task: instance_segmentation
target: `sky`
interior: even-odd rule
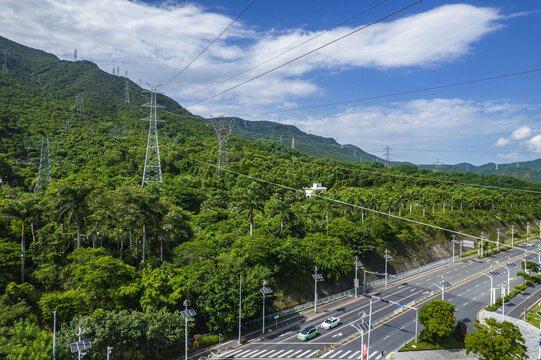
[[[91,60],[107,73],[117,66],[135,82],[163,85],[159,89],[193,113],[207,117],[220,115],[241,117],[250,120],[267,120],[294,125],[306,132],[336,139],[339,143],[356,145],[368,152],[381,157],[385,146],[391,147],[392,160],[426,164],[467,162],[477,165],[489,162],[508,163],[541,158],[541,71],[464,85],[392,96],[387,95],[486,78],[541,68],[541,3],[537,0],[443,1],[367,0],[363,1],[279,0],[178,1],[80,0],[0,0],[3,10],[0,20],[0,34],[12,40],[53,53],[62,59],[70,60],[76,48],[80,59]],[[197,56],[248,7],[245,11],[201,56]]]

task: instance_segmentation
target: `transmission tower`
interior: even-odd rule
[[[79,94],[79,95],[76,96],[76,106],[75,113],[78,115],[83,115],[83,96]]]
[[[116,72],[117,76],[120,76],[120,70],[118,65],[117,67],[117,71]]]
[[[42,138],[38,174],[36,182],[34,188],[34,194],[38,192],[41,187],[47,188],[51,180],[51,164],[50,160],[49,139],[47,138]]]
[[[70,121],[68,116],[66,119],[65,125],[66,129],[66,133],[69,133],[70,127]]]
[[[5,74],[7,74],[8,70],[7,65],[7,54],[5,50],[4,49],[3,56],[2,73]]]
[[[75,61],[77,61],[77,56],[78,54],[77,49],[74,49],[73,54],[73,61],[77,62]]]
[[[383,155],[385,156],[385,160],[384,164],[386,168],[389,168],[391,164],[391,157],[392,153],[389,151],[393,150],[388,146],[387,145],[384,149],[385,153]]]
[[[149,127],[146,152],[143,177],[142,182],[142,187],[153,182],[162,182],[162,174],[159,150],[158,132],[157,125],[157,121],[164,121],[157,118],[157,108],[163,108],[163,106],[156,104],[156,96],[157,90],[161,85],[154,86],[147,83],[150,87],[150,102],[141,106],[149,107],[149,117],[143,119],[141,120],[149,121]]]
[[[125,103],[130,103],[129,86],[129,81],[126,77],[125,86]]]
[[[440,161],[438,160],[440,159],[436,159],[435,166],[435,170],[433,171],[438,172],[439,172],[440,168],[439,170],[439,165],[441,165]]]
[[[295,141],[293,136],[292,138],[291,149],[295,149]]]
[[[225,123],[222,116],[217,120],[212,119],[212,125],[216,133],[218,142],[218,151],[217,164],[216,175],[220,175],[221,168],[224,168],[226,172],[226,176],[228,174],[229,164],[227,142],[231,134],[231,120],[226,128]]]
[[[113,67],[112,70],[112,74],[115,75],[115,67]]]

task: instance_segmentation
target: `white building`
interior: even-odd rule
[[[315,195],[315,191],[322,192],[324,192],[328,189],[325,187],[323,187],[321,183],[313,183],[313,186],[311,187],[304,187],[305,195],[307,197],[311,197]]]

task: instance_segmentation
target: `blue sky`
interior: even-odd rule
[[[75,47],[82,58],[96,62],[103,70],[110,72],[113,66],[120,66],[122,75],[126,69],[133,81],[168,84],[161,89],[195,114],[238,116],[251,120],[268,120],[295,125],[305,131],[334,138],[341,143],[352,143],[380,157],[385,146],[391,146],[394,160],[428,163],[439,161],[447,164],[525,161],[541,157],[541,72],[458,87],[305,110],[292,110],[302,107],[387,94],[541,68],[541,15],[539,1],[423,1],[393,16],[273,72],[208,101],[198,102],[389,14],[410,4],[414,0],[326,1],[302,0],[295,1],[259,0],[203,55],[173,81],[172,77],[188,63],[248,5],[250,1],[186,1],[70,0],[3,0],[5,12],[0,19],[1,34],[15,41],[51,52],[67,60]],[[317,35],[315,39],[233,80],[221,82]],[[376,7],[337,28],[332,27],[376,5]]]

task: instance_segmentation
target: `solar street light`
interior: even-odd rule
[[[355,256],[355,263],[354,261],[355,269],[355,277],[354,282],[355,294],[355,298],[357,298],[357,293],[359,285],[359,282],[357,274],[358,272],[358,268],[360,268],[364,265],[362,263],[358,261],[358,256]]]
[[[314,277],[315,287],[315,293],[314,308],[314,312],[317,312],[317,283],[318,281],[322,281],[324,280],[322,275],[317,273],[318,269],[318,268],[316,265],[314,268],[314,274],[312,274],[313,279]]]
[[[388,254],[388,250],[386,248],[385,252],[385,256],[384,254],[385,260],[385,287],[387,286],[388,270],[387,272],[388,265],[388,261],[393,259],[393,257],[392,256]]]
[[[188,323],[189,319],[195,316],[197,312],[193,309],[189,308],[190,304],[190,302],[187,298],[183,303],[185,310],[181,311],[181,315],[184,317],[185,321],[185,360],[189,359],[188,358]]]
[[[265,298],[271,296],[273,291],[268,287],[266,287],[266,281],[264,278],[261,282],[262,288],[260,288],[260,292],[262,293],[263,299],[263,309],[262,322],[263,320],[262,333],[266,332],[265,331]]]

